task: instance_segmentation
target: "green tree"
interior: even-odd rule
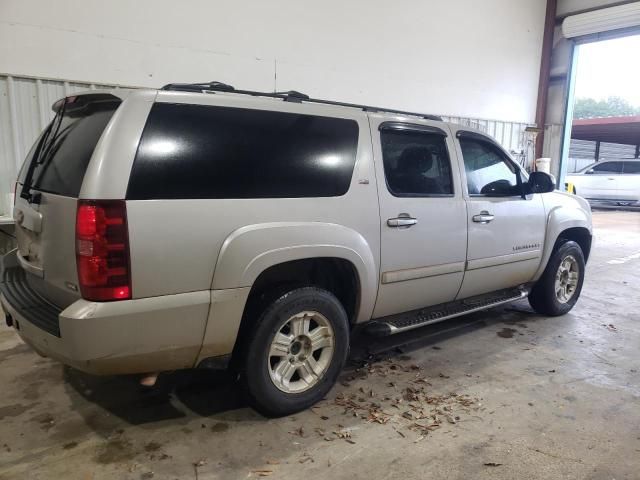
[[[612,96],[604,100],[597,100],[590,98],[580,98],[576,99],[574,107],[574,118],[578,119],[602,117],[621,116],[627,116],[640,115],[640,107],[635,107],[625,99],[617,96]]]

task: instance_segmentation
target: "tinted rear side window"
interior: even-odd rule
[[[637,162],[624,162],[623,173],[628,174],[640,174],[640,161],[635,161]]]
[[[623,162],[617,161],[611,162],[605,162],[597,164],[593,167],[593,171],[597,174],[621,174],[623,170]]]
[[[127,195],[129,199],[227,198],[276,198],[341,196],[346,193],[349,187],[355,163],[358,137],[358,124],[352,120],[269,111],[195,105],[157,103],[152,108],[133,167]]]
[[[118,106],[120,102],[97,102],[89,104],[77,109],[70,108],[63,116],[58,132],[52,143],[46,158],[40,158],[40,164],[35,167],[33,175],[32,185],[34,189],[65,196],[78,197],[83,179],[93,152],[105,128]],[[29,153],[26,162],[34,161],[33,152]],[[26,164],[23,170],[27,168]]]

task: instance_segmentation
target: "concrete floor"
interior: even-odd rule
[[[183,372],[166,376],[154,392],[141,392],[132,378],[94,378],[34,355],[7,327],[0,327],[0,479],[242,479],[262,476],[280,479],[320,478],[344,479],[429,478],[466,479],[640,479],[640,294],[640,212],[594,212],[597,238],[581,300],[571,314],[561,318],[544,318],[533,313],[526,302],[458,319],[385,340],[357,339],[351,362],[340,383],[317,408],[285,419],[266,420],[244,406],[233,384],[224,375],[208,372]]]

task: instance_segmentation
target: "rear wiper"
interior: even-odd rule
[[[39,153],[37,162],[40,164],[44,164],[48,157],[48,155],[56,140],[61,126],[62,121],[66,108],[67,102],[67,98],[64,98],[60,107],[52,123],[53,128],[47,140],[48,140],[46,144],[43,144],[43,151]]]
[[[20,196],[25,199],[30,203],[39,203],[39,196],[36,196],[31,193],[33,177],[34,172],[36,167],[44,162],[48,153],[51,149],[61,125],[67,102],[67,98],[65,96],[51,123],[45,132],[37,148],[34,156],[29,166],[25,176],[25,180],[22,188]]]
[[[38,145],[29,165],[26,173],[24,182],[21,190],[20,197],[26,199],[30,204],[32,199],[31,188],[32,179],[33,175],[35,169],[38,164],[39,153],[42,151],[43,145],[48,137],[52,129],[53,123],[52,121],[47,128],[39,141]]]

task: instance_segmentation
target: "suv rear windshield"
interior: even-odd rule
[[[196,105],[158,103],[153,106],[144,130],[133,167],[126,198],[136,200],[157,199],[258,198],[288,198],[341,196],[348,191],[355,164],[358,136],[358,124],[354,120],[272,111]]]
[[[85,173],[94,150],[104,130],[120,103],[119,99],[110,95],[96,95],[70,97],[55,137],[46,139],[45,145],[51,142],[46,153],[37,151],[42,136],[41,134],[27,156],[19,177],[19,182],[24,183],[29,165],[34,161],[39,162],[34,166],[31,184],[32,189],[64,196],[78,197]]]

